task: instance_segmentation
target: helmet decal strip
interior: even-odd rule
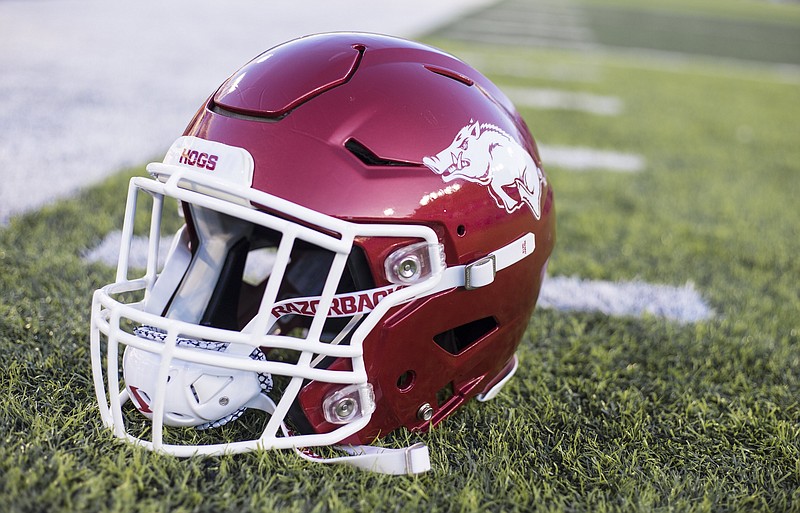
[[[346,317],[371,312],[380,301],[405,286],[392,284],[388,286],[350,293],[337,294],[333,297],[326,318]],[[270,325],[283,316],[292,315],[314,316],[319,309],[320,297],[293,298],[275,303],[271,310],[271,321]]]

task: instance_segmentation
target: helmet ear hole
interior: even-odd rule
[[[396,384],[399,391],[403,392],[407,392],[413,387],[416,377],[416,373],[412,370],[408,370],[401,375],[397,380]]]
[[[457,226],[457,234],[459,237],[463,237],[466,233],[466,229],[465,225],[462,224]]]

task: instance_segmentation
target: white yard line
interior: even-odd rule
[[[579,279],[575,277],[549,277],[545,281],[541,290],[538,303],[539,307],[568,311],[597,312],[612,316],[628,316],[639,317],[647,315],[661,317],[683,323],[697,322],[714,317],[714,312],[690,282],[680,287],[651,284],[639,281],[629,282],[615,282]]]
[[[116,267],[118,259],[122,237],[121,231],[116,230],[107,234],[101,242],[97,246],[86,252],[83,256],[84,260],[91,263],[101,263],[111,267]],[[134,236],[131,241],[131,246],[129,256],[129,265],[131,269],[145,269],[147,264],[147,258],[149,242],[148,237],[142,236]],[[162,269],[165,263],[167,254],[173,239],[172,235],[160,238],[159,247],[158,269]]]
[[[581,92],[566,91],[555,89],[511,87],[505,86],[501,88],[515,104],[519,108],[529,107],[539,109],[571,110],[606,116],[617,116],[623,112],[624,105],[620,97]]]
[[[696,322],[711,318],[715,314],[691,283],[679,287],[651,284],[639,281],[629,282],[610,282],[557,276],[547,278],[543,283],[538,302],[539,307],[567,311],[598,312],[612,316],[629,316],[640,317],[646,315],[656,316],[683,323]],[[101,243],[83,256],[86,261],[104,264],[116,268],[122,232],[115,231],[108,234]],[[132,241],[129,262],[132,268],[144,269],[146,265],[148,238],[136,236]],[[163,267],[167,251],[171,243],[171,237],[163,237],[160,242],[159,268]],[[265,261],[254,261],[253,266],[270,265],[268,256]]]
[[[601,170],[628,173],[642,172],[646,166],[646,160],[643,156],[636,154],[594,149],[585,147],[574,147],[539,145],[540,156],[546,168],[557,167],[575,171],[586,171]]]

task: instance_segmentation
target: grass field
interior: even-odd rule
[[[386,477],[342,467],[305,464],[289,451],[181,461],[121,444],[101,427],[92,387],[88,348],[89,306],[92,290],[114,279],[113,269],[80,257],[121,224],[127,178],[144,168],[126,171],[78,197],[17,218],[0,230],[0,356],[0,511],[682,511],[800,511],[800,105],[800,77],[771,67],[702,58],[661,63],[647,54],[609,51],[590,53],[475,45],[431,38],[431,42],[476,61],[501,87],[547,88],[619,97],[625,107],[619,116],[607,117],[566,110],[522,109],[539,144],[598,148],[643,155],[647,164],[641,173],[585,172],[547,166],[556,194],[559,241],[548,271],[553,275],[609,280],[638,280],[667,285],[694,284],[716,313],[709,321],[681,324],[654,317],[612,317],[597,313],[537,310],[521,347],[519,373],[493,403],[470,403],[427,436],[399,432],[383,442],[392,447],[423,440],[430,447],[434,471],[415,477]],[[747,2],[669,3],[676,16],[748,19]],[[799,6],[763,5],[758,19],[800,27]],[[590,0],[591,9],[633,9],[634,2]]]

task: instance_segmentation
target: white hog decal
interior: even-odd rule
[[[545,179],[543,173],[536,165],[529,153],[509,135],[497,126],[472,122],[460,130],[450,145],[436,155],[423,157],[423,164],[439,175],[446,183],[459,178],[485,185],[499,207],[510,213],[515,211],[525,204],[530,208],[535,218],[540,219],[541,189]],[[519,198],[512,197],[505,189],[514,187],[518,192]]]

